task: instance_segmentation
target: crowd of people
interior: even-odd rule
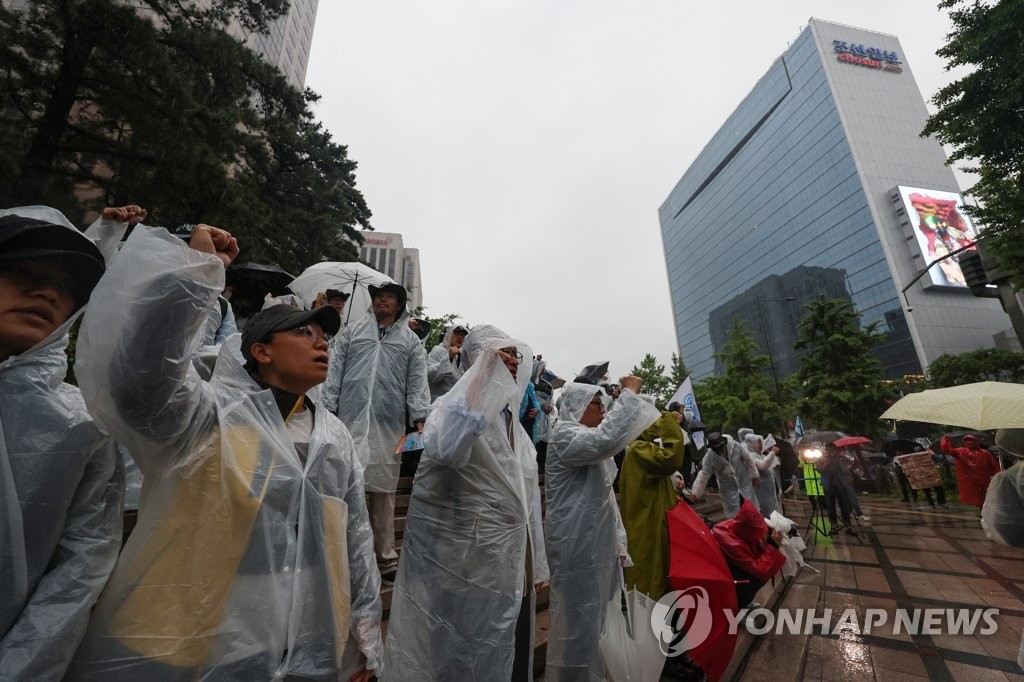
[[[525,342],[489,324],[451,325],[429,354],[424,349],[425,328],[410,319],[404,287],[389,283],[370,287],[371,308],[342,322],[346,292],[328,288],[307,308],[288,296],[257,305],[225,287],[225,268],[239,255],[238,241],[227,231],[201,223],[177,234],[146,225],[144,208],[108,208],[84,233],[50,207],[22,207],[0,211],[0,573],[8,594],[0,603],[0,679],[215,680],[520,680],[532,679],[536,592],[551,585],[546,671],[548,680],[604,680],[605,670],[599,648],[607,607],[625,582],[656,599],[669,592],[666,510],[701,497],[713,477],[727,520],[714,529],[744,605],[783,565],[783,534],[765,524],[782,506],[781,442],[751,432],[706,434],[706,452],[690,439],[704,427],[677,403],[662,413],[632,375],[607,388],[583,376],[565,385],[557,402],[543,376],[543,362]],[[399,445],[412,433],[423,445],[407,512],[400,558],[395,546],[395,493],[403,463]],[[70,328],[80,320],[73,365],[78,387],[65,383]],[[126,481],[138,519],[122,548]],[[388,636],[382,637],[381,584],[393,586]],[[825,465],[826,490],[844,491],[842,474]],[[1002,515],[990,523],[1012,541],[1020,534]],[[546,507],[543,514],[539,476],[543,475]],[[672,482],[681,469],[690,480]]]

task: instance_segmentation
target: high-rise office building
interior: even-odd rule
[[[405,287],[408,292],[408,306],[410,310],[421,306],[423,301],[418,248],[406,248],[401,234],[363,231],[364,244],[360,249],[360,259],[371,267],[388,276],[395,282]]]
[[[231,27],[231,32],[244,40],[248,46],[265,60],[279,69],[293,87],[303,90],[310,52],[317,9],[318,0],[291,0],[287,14],[272,22],[267,33],[254,33],[247,31],[237,24]]]
[[[919,373],[940,355],[995,346],[993,338],[1011,327],[997,301],[971,296],[955,259],[932,266],[918,282],[910,284],[926,265],[972,241],[976,231],[963,211],[957,183],[937,140],[919,137],[928,114],[897,37],[813,19],[793,44],[777,59],[704,148],[660,207],[659,212],[679,353],[696,378],[721,372],[715,353],[720,352],[736,317],[742,318],[783,378],[799,368],[792,346],[806,303],[822,294],[852,301],[863,326],[876,321],[887,336],[876,352],[888,377]],[[900,293],[907,286],[908,306]]]

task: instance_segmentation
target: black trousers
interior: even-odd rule
[[[511,678],[512,682],[531,682],[534,674],[529,665],[531,654],[531,628],[533,615],[531,611],[531,596],[528,591],[523,600],[520,612],[516,623],[515,640],[515,656]]]

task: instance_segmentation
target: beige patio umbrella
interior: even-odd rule
[[[881,419],[905,420],[966,427],[981,431],[1002,428],[1024,428],[1024,384],[987,381],[946,388],[929,390],[908,395],[898,401],[881,415]]]

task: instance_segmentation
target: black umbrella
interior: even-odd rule
[[[606,362],[589,365],[582,369],[574,380],[575,382],[580,383],[592,384],[596,385],[600,382],[607,372],[609,365],[609,361],[604,361]]]
[[[227,285],[249,289],[256,296],[261,300],[268,293],[274,296],[278,296],[290,293],[286,286],[295,278],[276,264],[242,263],[240,264],[233,264],[226,269],[225,277]]]
[[[794,441],[794,445],[806,445],[814,443],[823,444],[832,442],[845,437],[845,433],[834,431],[808,431]]]
[[[895,439],[886,442],[882,448],[883,452],[890,457],[895,456],[897,451],[904,453],[912,453],[921,449],[921,445],[917,442],[905,439]]]

